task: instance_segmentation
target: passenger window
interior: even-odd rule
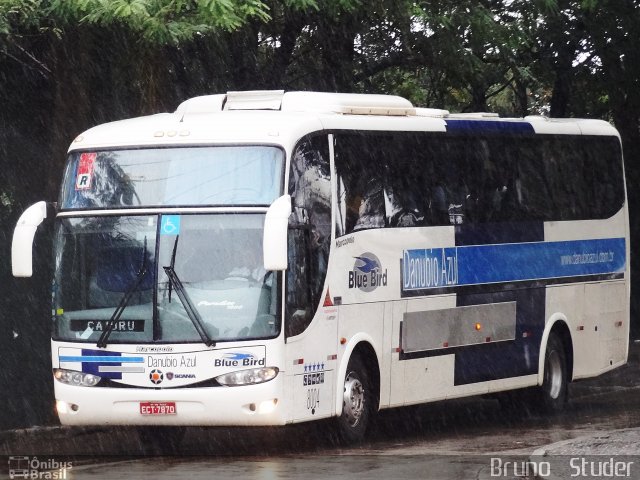
[[[338,198],[337,235],[343,235],[356,231],[367,229],[384,227],[386,222],[385,211],[385,197],[383,175],[385,164],[383,157],[380,153],[381,138],[377,136],[353,135],[341,135],[335,137],[335,159],[337,176]]]
[[[618,212],[622,206],[624,201],[623,178],[620,141],[614,137],[608,138],[593,138],[583,142],[581,146],[591,168],[587,172],[592,186],[590,210],[595,218],[608,218]]]
[[[338,236],[365,229],[388,227],[396,228],[429,225],[455,225],[524,221],[550,221],[607,218],[619,210],[624,200],[622,169],[619,141],[615,138],[554,135],[528,136],[524,135],[409,133],[369,133],[365,134],[342,134],[336,136],[336,162],[338,197],[338,210],[336,230]]]
[[[410,134],[398,135],[392,149],[387,149],[384,153],[386,158],[385,163],[384,182],[386,223],[391,228],[420,226],[426,224],[427,220],[428,201],[425,195],[428,191],[428,179],[432,176],[430,172],[433,159],[429,149],[429,144],[421,141],[424,136]]]
[[[436,174],[432,196],[433,200],[433,206],[437,214],[438,225],[459,225],[470,223],[474,217],[478,191],[477,178],[478,161],[474,156],[474,152],[469,152],[469,139],[463,137],[459,138],[446,138],[441,142],[437,162]]]

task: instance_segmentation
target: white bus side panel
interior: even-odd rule
[[[308,329],[301,334],[287,339],[286,352],[286,363],[289,370],[288,382],[291,404],[289,421],[298,422],[328,417],[334,415],[335,393],[335,376],[338,363],[337,332],[339,309],[332,307],[320,307]]]
[[[609,219],[572,222],[546,222],[544,226],[545,241],[560,241],[576,239],[595,239],[615,237],[627,238],[627,259],[624,279],[580,284],[547,286],[546,305],[546,318],[550,319],[559,314],[565,317],[572,337],[574,360],[573,379],[593,377],[625,363],[628,352],[629,322],[629,308],[627,299],[629,276],[629,245],[626,224],[626,206]]]
[[[340,313],[339,317],[338,336],[340,340],[339,355],[340,366],[336,380],[337,401],[336,410],[340,413],[342,401],[340,397],[342,393],[348,362],[354,350],[360,342],[369,343],[375,352],[379,369],[383,364],[383,342],[385,323],[392,320],[385,317],[385,303],[381,302],[345,305],[339,307]],[[381,383],[386,379],[381,373]],[[372,369],[377,368],[373,365],[367,365]]]
[[[429,400],[433,401],[445,399],[452,394],[454,383],[454,354],[450,355],[443,355],[400,361],[405,364],[403,393],[404,392],[404,405],[419,403]],[[456,302],[455,295],[443,295],[428,298],[412,299],[407,301],[407,313],[455,308]]]

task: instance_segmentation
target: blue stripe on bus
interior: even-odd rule
[[[58,360],[62,363],[74,362],[81,363],[81,371],[101,377],[117,380],[122,380],[122,372],[100,372],[100,366],[120,366],[123,364],[135,364],[144,363],[144,357],[139,356],[131,357],[125,357],[119,352],[113,352],[89,349],[81,349],[81,355],[60,355]]]
[[[59,358],[60,362],[71,362],[94,363],[144,363],[144,357],[133,357],[111,356],[60,356]]]
[[[546,288],[533,288],[531,289],[515,289],[457,296],[456,303],[458,307],[506,302],[516,302],[516,319],[514,340],[478,344],[408,353],[401,352],[399,360],[408,360],[446,355],[454,355],[454,386],[531,375],[537,373],[541,341],[545,323],[545,310]]]
[[[515,340],[508,342],[492,343],[461,348],[455,352],[454,385],[461,385],[493,380],[536,374],[538,370],[538,363],[541,341],[545,323],[545,310],[546,288],[532,288],[480,294],[462,295],[457,295],[457,306],[463,306],[516,301],[516,321]]]
[[[119,366],[123,363],[140,363],[144,362],[144,357],[122,357],[121,352],[111,352],[102,350],[82,349],[82,359],[96,359],[103,358],[103,361],[82,361],[82,372],[92,374],[104,378],[108,378],[114,380],[122,380],[122,372],[100,372],[100,367],[104,365],[115,366]],[[126,358],[136,359],[136,361],[130,361],[126,360],[122,360]]]
[[[590,240],[481,245],[441,248],[407,250],[403,251],[401,289],[402,293],[452,288],[462,286],[576,277],[624,272],[626,265],[625,238],[609,238]]]
[[[532,125],[528,122],[516,121],[502,121],[480,120],[445,120],[446,124],[447,132],[458,133],[471,133],[475,134],[482,133],[507,133],[534,134],[535,132]]]
[[[623,275],[626,267],[626,247],[624,238],[556,242],[540,242],[458,246],[449,248],[408,250],[404,252],[402,264],[402,296],[456,292],[456,303],[458,307],[503,302],[516,302],[515,338],[511,341],[466,346],[400,355],[402,359],[454,354],[454,386],[537,374],[541,342],[545,321],[546,288],[530,287],[558,278],[573,282],[598,276]],[[474,238],[480,243],[485,232],[469,228],[463,240],[456,235],[456,244],[467,242]],[[495,239],[517,236],[519,232],[506,231],[496,234]],[[521,282],[526,288],[502,288],[511,282]]]

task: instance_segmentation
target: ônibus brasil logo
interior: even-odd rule
[[[380,262],[377,256],[370,252],[366,252],[358,256],[354,257],[355,261],[353,269],[349,273],[348,286],[350,289],[357,288],[365,292],[370,292],[374,290],[378,287],[387,285],[387,269],[383,270]]]

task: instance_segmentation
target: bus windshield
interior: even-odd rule
[[[173,214],[169,215],[105,216],[59,219],[56,231],[56,269],[53,295],[54,301],[54,339],[96,343],[113,320],[107,343],[188,342],[201,342],[204,337],[216,342],[223,341],[275,337],[279,331],[277,319],[278,292],[274,273],[265,271],[262,266],[262,238],[264,214]],[[204,328],[205,335],[198,331],[199,325]]]
[[[61,209],[132,208],[143,206],[253,205],[269,205],[278,197],[281,187],[283,152],[279,148],[271,146],[219,146],[215,147],[194,147],[138,149],[80,152],[70,153],[62,189],[60,203]]]

